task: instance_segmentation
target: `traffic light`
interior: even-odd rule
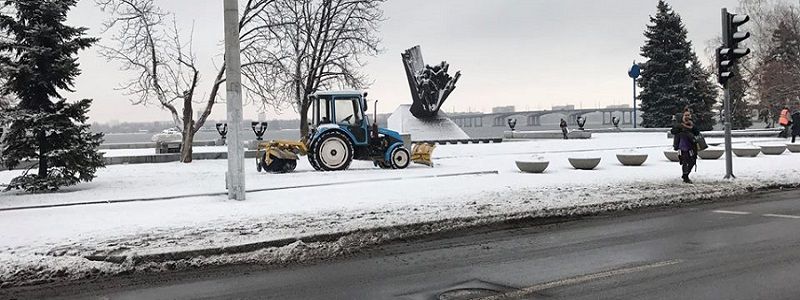
[[[727,55],[728,49],[726,48],[720,47],[716,49],[716,56],[718,72],[718,81],[721,85],[725,86],[728,80],[733,77],[733,60]]]
[[[722,9],[723,46],[717,49],[717,58],[719,83],[724,86],[730,78],[734,77],[733,67],[737,60],[751,53],[750,49],[742,47],[739,44],[750,37],[750,33],[739,31],[739,27],[746,23],[751,19],[746,15],[740,15],[728,13],[726,9]]]

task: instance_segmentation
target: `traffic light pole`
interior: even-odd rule
[[[243,143],[241,135],[243,124],[242,90],[241,83],[241,68],[238,0],[224,0],[224,21],[225,45],[227,121],[229,127],[228,142],[228,170],[226,174],[226,184],[229,199],[241,201],[245,200],[244,151]]]
[[[724,106],[725,116],[724,120],[725,136],[724,140],[725,144],[726,168],[726,172],[725,179],[732,179],[736,178],[733,173],[733,167],[732,140],[731,129],[732,125],[731,96],[730,92],[730,88],[726,85],[724,88]]]
[[[636,78],[633,78],[633,110],[632,117],[633,129],[637,128],[637,110],[636,91]]]

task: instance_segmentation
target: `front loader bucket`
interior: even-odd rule
[[[415,163],[429,166],[433,168],[434,164],[432,161],[432,153],[436,146],[435,144],[421,143],[423,144],[415,144],[412,148],[411,160]]]

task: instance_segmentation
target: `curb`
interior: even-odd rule
[[[288,238],[223,247],[214,247],[202,249],[139,255],[96,255],[83,256],[89,260],[116,263],[131,262],[135,265],[147,263],[158,263],[219,255],[246,253],[269,248],[283,247],[299,241],[306,243],[324,243],[333,242],[349,236],[394,236],[375,243],[382,244],[412,238],[417,238],[496,225],[511,225],[523,223],[530,225],[543,225],[575,220],[585,217],[648,208],[669,207],[718,201],[723,200],[732,201],[761,193],[800,189],[800,183],[792,184],[774,184],[753,188],[747,188],[747,192],[721,196],[700,196],[695,199],[683,200],[683,195],[675,195],[670,199],[657,203],[644,203],[649,197],[645,197],[634,200],[557,208],[548,208],[534,211],[476,217],[455,218],[394,226],[379,227],[333,233],[310,235],[302,237]]]

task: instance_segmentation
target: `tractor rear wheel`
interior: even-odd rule
[[[390,164],[392,168],[397,169],[404,169],[409,166],[410,162],[410,154],[408,150],[403,147],[396,147],[392,152],[390,156],[391,160]]]
[[[354,154],[353,146],[348,137],[338,131],[329,131],[321,135],[313,144],[309,158],[317,163],[319,168],[324,171],[338,171],[347,169],[352,161]]]
[[[308,155],[307,153],[308,160],[313,169],[317,171],[323,171],[320,167],[318,162],[316,161],[316,157],[310,151],[313,151],[314,148],[315,150],[316,144],[312,141],[308,147],[309,151]]]

